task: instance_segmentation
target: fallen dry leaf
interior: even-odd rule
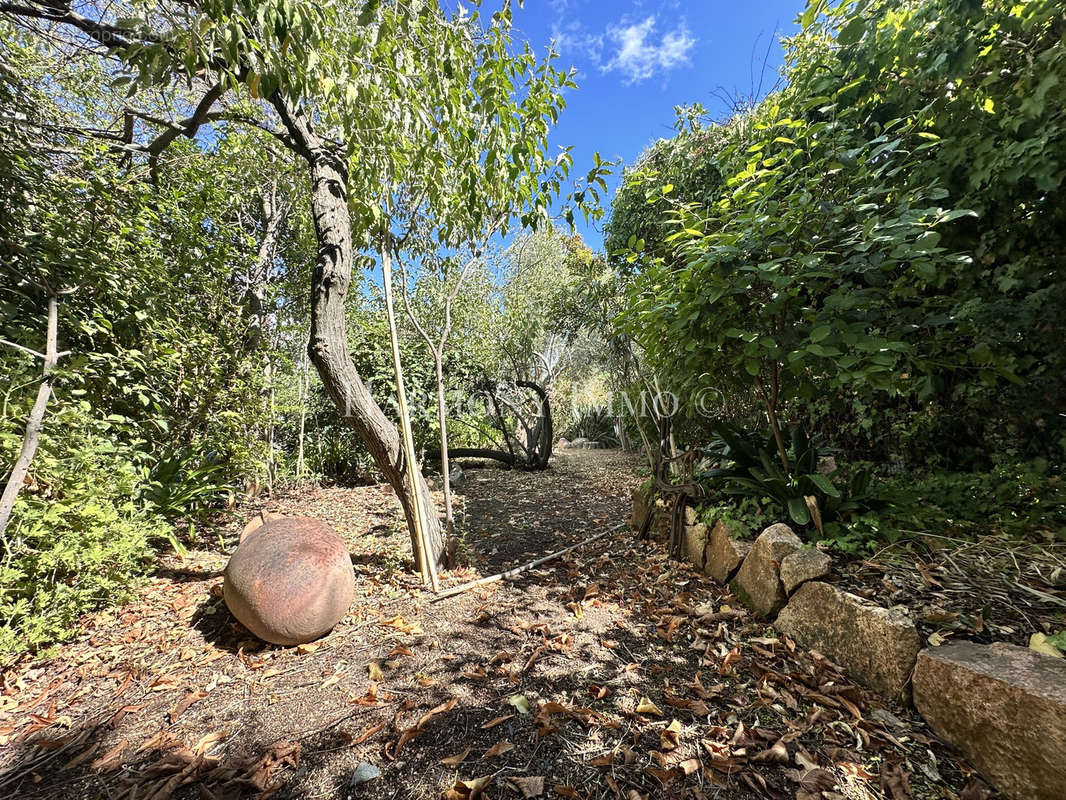
[[[445,791],[443,798],[445,800],[475,800],[483,795],[484,791],[492,783],[493,777],[491,775],[469,780],[458,780],[452,787]]]
[[[434,716],[449,711],[454,708],[458,701],[456,696],[451,699],[433,708],[419,719],[416,727],[421,728]]]
[[[207,693],[202,691],[195,691],[189,693],[171,709],[168,715],[169,722],[173,724],[186,712],[191,705],[207,696]]]
[[[544,779],[541,775],[536,777],[513,777],[509,779],[510,783],[521,792],[523,798],[533,798],[542,796],[544,791]]]
[[[423,632],[420,626],[408,622],[403,616],[397,615],[391,619],[380,623],[382,626],[394,628],[406,634],[415,635],[419,635]]]
[[[635,711],[638,713],[657,716],[662,716],[662,712],[660,710],[647,696],[643,696],[637,706]]]
[[[679,746],[682,728],[681,723],[677,720],[673,720],[660,734],[660,742],[662,750],[669,751],[675,749]]]
[[[98,771],[105,772],[117,769],[122,765],[123,761],[122,756],[128,745],[128,740],[123,739],[109,751],[91,763],[90,768]]]
[[[510,742],[506,740],[501,740],[487,750],[482,757],[482,759],[493,758],[514,749],[514,745]]]
[[[470,752],[472,748],[468,747],[461,752],[455,755],[441,759],[441,763],[450,767],[457,767],[467,756]]]
[[[385,728],[386,724],[384,721],[378,724],[369,728],[351,742],[351,746],[355,746],[361,744],[369,739],[373,736],[381,731]]]

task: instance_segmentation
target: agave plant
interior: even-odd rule
[[[766,437],[719,422],[714,428],[718,438],[705,449],[705,456],[718,467],[697,473],[696,478],[711,489],[725,495],[737,497],[768,498],[785,510],[796,525],[805,526],[813,523],[821,534],[823,523],[869,507],[871,500],[867,495],[870,484],[870,473],[864,469],[856,472],[845,485],[838,485],[827,475],[819,473],[820,453],[818,443],[798,427],[789,431],[788,469],[780,462],[772,435]]]
[[[157,512],[168,519],[194,516],[224,495],[230,486],[218,478],[225,465],[212,454],[201,457],[190,448],[184,448],[166,455],[148,469],[142,496]]]
[[[583,437],[593,441],[597,441],[610,446],[618,446],[619,440],[615,433],[614,420],[606,408],[589,407],[581,410],[578,417],[572,422],[567,431],[571,438]]]

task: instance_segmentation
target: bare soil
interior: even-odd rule
[[[854,685],[819,654],[805,653],[744,613],[723,589],[624,529],[522,576],[435,603],[410,572],[408,540],[395,499],[385,487],[297,490],[268,503],[269,510],[319,517],[335,526],[349,542],[357,577],[356,600],[345,620],[319,642],[296,648],[264,647],[231,618],[219,595],[225,556],[208,548],[165,562],[129,604],[85,618],[82,633],[51,660],[26,660],[5,671],[0,696],[0,797],[37,798],[450,798],[721,798],[980,800],[994,795],[906,709],[889,707]],[[445,587],[497,572],[577,542],[626,520],[637,475],[631,457],[612,451],[575,451],[558,455],[547,473],[468,468],[461,486],[462,567],[444,576]],[[243,519],[205,536],[232,551]]]

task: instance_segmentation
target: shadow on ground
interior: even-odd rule
[[[893,709],[900,730],[869,722],[880,707],[825,661],[792,651],[760,623],[717,613],[730,599],[708,581],[623,531],[506,583],[493,584],[435,603],[366,532],[381,519],[354,525],[360,507],[383,495],[373,488],[317,492],[314,506],[286,500],[284,509],[322,517],[348,534],[357,573],[357,595],[350,614],[328,637],[302,648],[265,647],[252,641],[221,604],[218,574],[206,570],[202,580],[158,576],[138,602],[99,616],[59,659],[4,680],[24,682],[26,701],[0,721],[14,726],[0,758],[0,796],[55,799],[88,798],[438,798],[458,780],[491,777],[490,797],[522,797],[512,779],[544,779],[544,797],[613,798],[796,798],[798,757],[819,765],[835,792],[845,781],[860,782],[870,798],[886,797],[886,777],[906,773],[912,797],[955,799],[964,781],[956,763],[905,710]],[[458,489],[464,500],[463,534],[470,565],[445,578],[447,585],[494,573],[577,542],[626,519],[634,475],[632,461],[620,454],[593,451],[558,459],[547,473],[470,469]],[[362,763],[382,773],[365,785],[351,782]],[[405,542],[403,530],[386,543],[394,551]]]

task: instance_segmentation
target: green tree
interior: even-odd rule
[[[151,3],[130,8],[119,18],[110,9],[94,19],[50,3],[0,4],[0,12],[18,18],[42,20],[81,34],[83,43],[119,60],[122,68],[114,83],[125,91],[128,106],[138,108],[161,87],[170,91],[180,84],[202,88],[183,119],[164,119],[140,109],[130,115],[162,131],[137,141],[138,128],[115,148],[145,156],[154,169],[162,155],[180,135],[194,136],[204,124],[238,123],[261,127],[304,163],[312,184],[310,202],[319,252],[312,275],[310,354],[325,387],[396,490],[409,521],[415,554],[421,556],[416,516],[427,520],[428,562],[443,558],[443,542],[424,480],[405,468],[400,437],[371,397],[346,350],[344,302],[351,283],[356,248],[379,245],[390,225],[381,208],[392,207],[395,197],[382,198],[382,174],[390,191],[411,164],[423,163],[426,188],[440,162],[431,143],[449,127],[449,115],[471,109],[487,122],[499,121],[516,95],[534,97],[521,118],[529,130],[523,148],[493,149],[492,164],[503,167],[498,177],[517,176],[546,161],[545,136],[559,109],[553,100],[567,78],[527,52],[510,53],[510,12],[507,4],[485,22],[461,11],[450,18],[436,3],[365,2],[347,5],[300,2]],[[477,105],[466,102],[472,89]],[[420,151],[410,142],[427,143]]]

